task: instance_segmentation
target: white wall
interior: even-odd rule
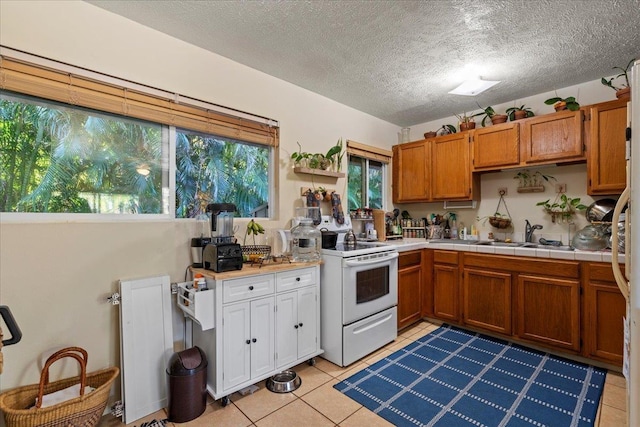
[[[295,175],[288,160],[299,140],[304,151],[324,152],[341,137],[389,149],[396,140],[398,127],[288,83],[180,41],[83,2],[73,1],[1,1],[0,6],[0,43],[4,46],[222,105],[280,120],[281,142],[278,175],[279,187],[278,220],[261,222],[268,228],[281,228],[292,217],[300,192],[300,187],[313,185],[309,177]],[[119,364],[118,309],[103,302],[115,290],[119,279],[169,274],[172,281],[182,281],[189,261],[189,238],[195,234],[195,221],[177,220],[144,223],[59,223],[17,224],[0,221],[0,303],[10,306],[22,329],[24,339],[17,345],[4,348],[4,372],[0,377],[0,390],[38,382],[40,365],[35,363],[41,354],[52,348],[74,344],[89,350],[89,371]],[[346,183],[345,179],[315,178],[315,185],[333,188],[344,194]],[[76,371],[70,363],[61,376]],[[175,330],[177,338],[181,337],[181,330]]]

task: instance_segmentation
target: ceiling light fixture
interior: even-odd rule
[[[483,80],[479,78],[473,78],[465,81],[460,85],[448,93],[451,94],[469,96],[475,96],[485,91],[495,85],[501,82],[499,81],[489,81]]]

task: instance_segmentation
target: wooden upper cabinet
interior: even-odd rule
[[[491,126],[475,130],[473,137],[473,166],[474,170],[493,169],[518,165],[520,161],[519,144],[519,125],[516,121],[502,124]]]
[[[428,140],[419,141],[393,146],[393,203],[410,202],[423,202],[430,200],[430,190],[431,186],[430,179],[431,152],[430,150],[431,146]]]
[[[587,171],[588,179],[587,193],[591,195],[612,194],[621,194],[625,187],[626,179],[625,154],[626,150],[627,105],[626,101],[613,101],[594,105],[589,108],[589,118],[586,136],[588,147]]]
[[[432,140],[432,200],[473,199],[472,186],[470,151],[470,135],[467,131],[436,138]]]
[[[526,119],[521,124],[522,131],[521,140],[521,153],[525,163],[553,163],[559,160],[570,161],[576,161],[585,160],[583,137],[583,120],[584,114],[582,110],[576,111],[564,111]]]

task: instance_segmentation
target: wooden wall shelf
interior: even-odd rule
[[[318,169],[314,169],[302,167],[294,167],[294,173],[300,173],[314,175],[325,176],[337,178],[344,178],[346,173],[339,172],[335,172],[326,170]]]
[[[525,193],[540,192],[544,192],[545,189],[544,186],[528,186],[526,187],[518,187],[517,190],[518,193]]]

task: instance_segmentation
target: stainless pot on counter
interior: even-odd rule
[[[608,245],[608,236],[604,227],[597,225],[588,225],[576,233],[572,240],[572,245],[575,249],[589,251],[599,251],[605,249]]]

